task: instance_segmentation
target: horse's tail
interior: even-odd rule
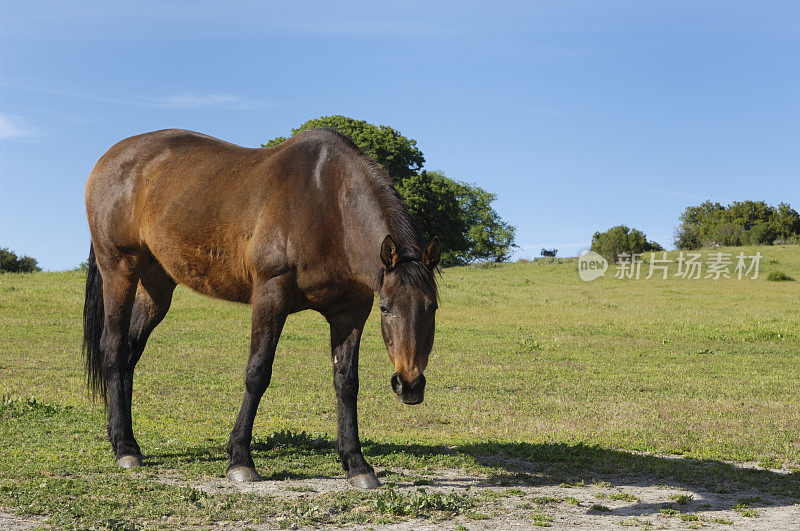
[[[88,271],[85,290],[85,299],[83,317],[84,334],[83,339],[83,351],[88,389],[93,397],[99,397],[106,401],[106,382],[104,370],[104,354],[100,344],[104,326],[103,279],[99,272],[92,245],[88,260]]]

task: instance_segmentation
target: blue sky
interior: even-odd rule
[[[426,166],[497,193],[496,210],[516,227],[520,258],[535,256],[541,247],[558,247],[560,255],[574,255],[588,244],[594,231],[621,224],[637,227],[664,246],[670,246],[679,214],[687,206],[709,198],[723,202],[746,199],[787,201],[800,210],[800,3],[784,1],[713,1],[401,2],[149,2],[73,2],[0,0],[0,246],[36,257],[47,270],[70,269],[86,258],[89,242],[83,199],[84,183],[96,160],[116,141],[141,132],[173,127],[193,129],[253,148],[315,116],[341,114],[392,127],[417,140],[427,159]]]

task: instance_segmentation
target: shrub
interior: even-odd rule
[[[780,271],[771,271],[767,277],[767,281],[778,281],[776,282],[785,281],[794,281],[794,278]]]
[[[0,248],[0,272],[11,272],[20,273],[37,272],[42,270],[38,266],[37,262],[34,258],[27,256],[18,257],[14,252],[6,248]]]
[[[641,231],[622,225],[613,227],[602,233],[597,231],[592,238],[591,250],[605,257],[613,262],[617,260],[618,256],[624,253],[641,253],[651,251],[659,251],[663,250],[662,246],[655,242],[648,241],[645,234]]]

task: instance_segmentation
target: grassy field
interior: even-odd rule
[[[388,387],[392,369],[380,336],[377,309],[371,315],[362,344],[359,416],[366,457],[379,469],[402,468],[420,472],[449,468],[484,474],[499,485],[590,480],[597,474],[640,474],[691,482],[722,491],[736,484],[800,499],[800,474],[736,469],[723,461],[749,461],[794,471],[800,461],[800,282],[767,282],[771,270],[800,278],[800,246],[719,250],[763,254],[759,279],[615,279],[613,266],[605,277],[588,283],[579,280],[575,259],[461,267],[443,270],[436,340],[428,371],[425,403],[417,407],[402,406]],[[87,401],[80,352],[83,273],[0,274],[0,507],[26,514],[46,514],[54,525],[119,527],[199,524],[244,519],[271,525],[377,523],[411,517],[436,520],[463,513],[480,519],[469,496],[349,491],[287,500],[237,492],[211,498],[194,489],[166,484],[158,479],[166,473],[193,480],[225,475],[224,447],[241,398],[249,329],[249,307],[207,299],[178,287],[170,313],[152,336],[136,374],[133,425],[149,466],[133,473],[114,469],[101,406]],[[278,347],[272,382],[264,397],[255,426],[255,464],[266,478],[307,478],[342,475],[330,436],[335,433],[335,399],[332,386],[327,325],[320,315],[306,312],[290,317]],[[529,474],[491,457],[501,455],[536,464],[539,472]],[[665,459],[640,453],[690,456],[688,460]],[[393,472],[382,473],[391,488]]]

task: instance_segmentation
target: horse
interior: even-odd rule
[[[195,132],[170,129],[133,136],[114,145],[99,160],[87,180],[85,198],[91,241],[85,294],[83,351],[89,392],[106,404],[108,437],[118,466],[128,468],[143,466],[142,452],[133,434],[131,411],[134,370],[150,334],[166,315],[177,283],[206,296],[252,305],[251,336],[242,403],[227,445],[227,477],[234,482],[261,481],[250,452],[254,418],[260,401],[269,384],[276,347],[288,314],[309,309],[321,313],[329,323],[333,378],[337,402],[337,450],[349,483],[358,489],[374,489],[381,484],[363,456],[357,426],[358,360],[361,334],[378,292],[382,335],[394,370],[389,385],[403,403],[411,405],[423,402],[426,381],[424,373],[433,344],[438,295],[434,273],[442,255],[437,237],[423,245],[420,233],[386,172],[345,136],[329,129],[307,130],[271,148],[246,148]]]

